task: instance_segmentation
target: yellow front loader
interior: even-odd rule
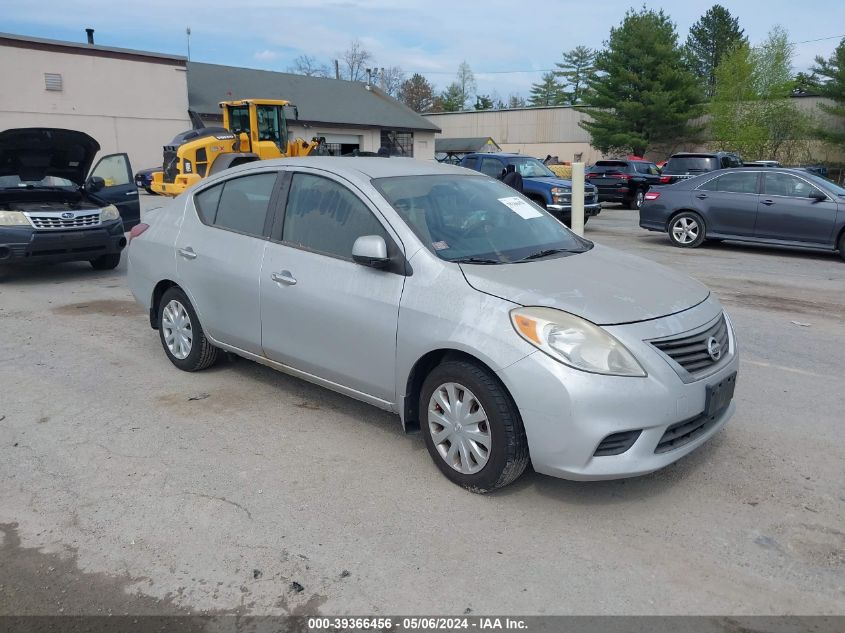
[[[324,144],[322,139],[313,138],[310,142],[300,138],[290,139],[285,112],[285,108],[292,108],[298,119],[297,107],[285,100],[255,99],[234,100],[219,103],[223,113],[223,127],[206,127],[196,113],[190,112],[194,128],[175,137],[171,143],[163,147],[163,170],[153,173],[151,189],[158,194],[174,196],[208,176],[234,166],[258,160],[319,154]]]

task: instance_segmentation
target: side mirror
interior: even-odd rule
[[[105,180],[101,177],[92,176],[88,180],[86,184],[86,189],[90,192],[95,192],[99,191],[105,187]]]
[[[827,200],[827,196],[820,191],[814,189],[809,195],[810,198],[816,202]]]
[[[357,238],[353,245],[352,253],[352,257],[355,262],[362,265],[375,268],[384,268],[389,264],[389,260],[387,252],[387,247],[383,237],[375,235],[365,235]]]

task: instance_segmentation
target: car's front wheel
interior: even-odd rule
[[[191,372],[204,369],[216,363],[220,350],[209,342],[205,335],[196,313],[188,298],[182,290],[174,287],[167,290],[161,298],[158,314],[158,326],[161,342],[165,352],[171,362],[180,369]]]
[[[442,473],[453,482],[473,492],[484,493],[506,485],[517,479],[525,469],[529,459],[527,442],[519,411],[504,387],[491,372],[474,363],[463,360],[447,360],[435,368],[424,381],[420,396],[419,413],[426,445],[431,456]]]
[[[705,240],[705,225],[701,216],[693,212],[682,212],[672,218],[669,226],[668,235],[673,245],[684,248],[694,248],[699,246]]]
[[[838,245],[838,249],[840,257],[845,261],[845,232],[843,232],[839,239]]]

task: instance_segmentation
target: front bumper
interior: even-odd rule
[[[733,402],[713,417],[702,430],[689,439],[664,452],[657,452],[659,443],[670,426],[696,418],[704,412],[707,386],[718,383],[737,371],[738,357],[734,335],[730,332],[729,353],[706,378],[685,384],[665,356],[646,341],[657,336],[671,335],[692,330],[718,316],[721,306],[711,299],[683,313],[645,322],[606,328],[632,351],[648,374],[645,378],[608,376],[582,372],[564,365],[538,351],[500,371],[499,375],[513,396],[520,411],[528,440],[532,464],[537,472],[567,479],[584,480],[614,479],[642,475],[662,468],[695,450],[721,429],[733,415],[736,406]],[[632,446],[618,455],[595,455],[600,444],[609,436],[629,431],[641,431]]]
[[[122,221],[116,220],[89,229],[47,230],[37,230],[30,227],[0,227],[0,264],[45,263],[92,260],[103,255],[120,253],[126,245],[126,240]]]
[[[567,219],[571,219],[571,204],[549,204],[545,206],[548,211],[557,217],[561,217]],[[592,217],[598,215],[601,211],[601,203],[593,203],[591,204],[585,204],[584,207],[585,217]]]

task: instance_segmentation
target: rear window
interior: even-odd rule
[[[664,170],[667,173],[701,173],[714,170],[719,168],[719,163],[716,156],[681,156],[670,158]]]
[[[599,174],[608,173],[613,173],[628,172],[628,163],[623,161],[599,161],[589,169],[589,173]]]

